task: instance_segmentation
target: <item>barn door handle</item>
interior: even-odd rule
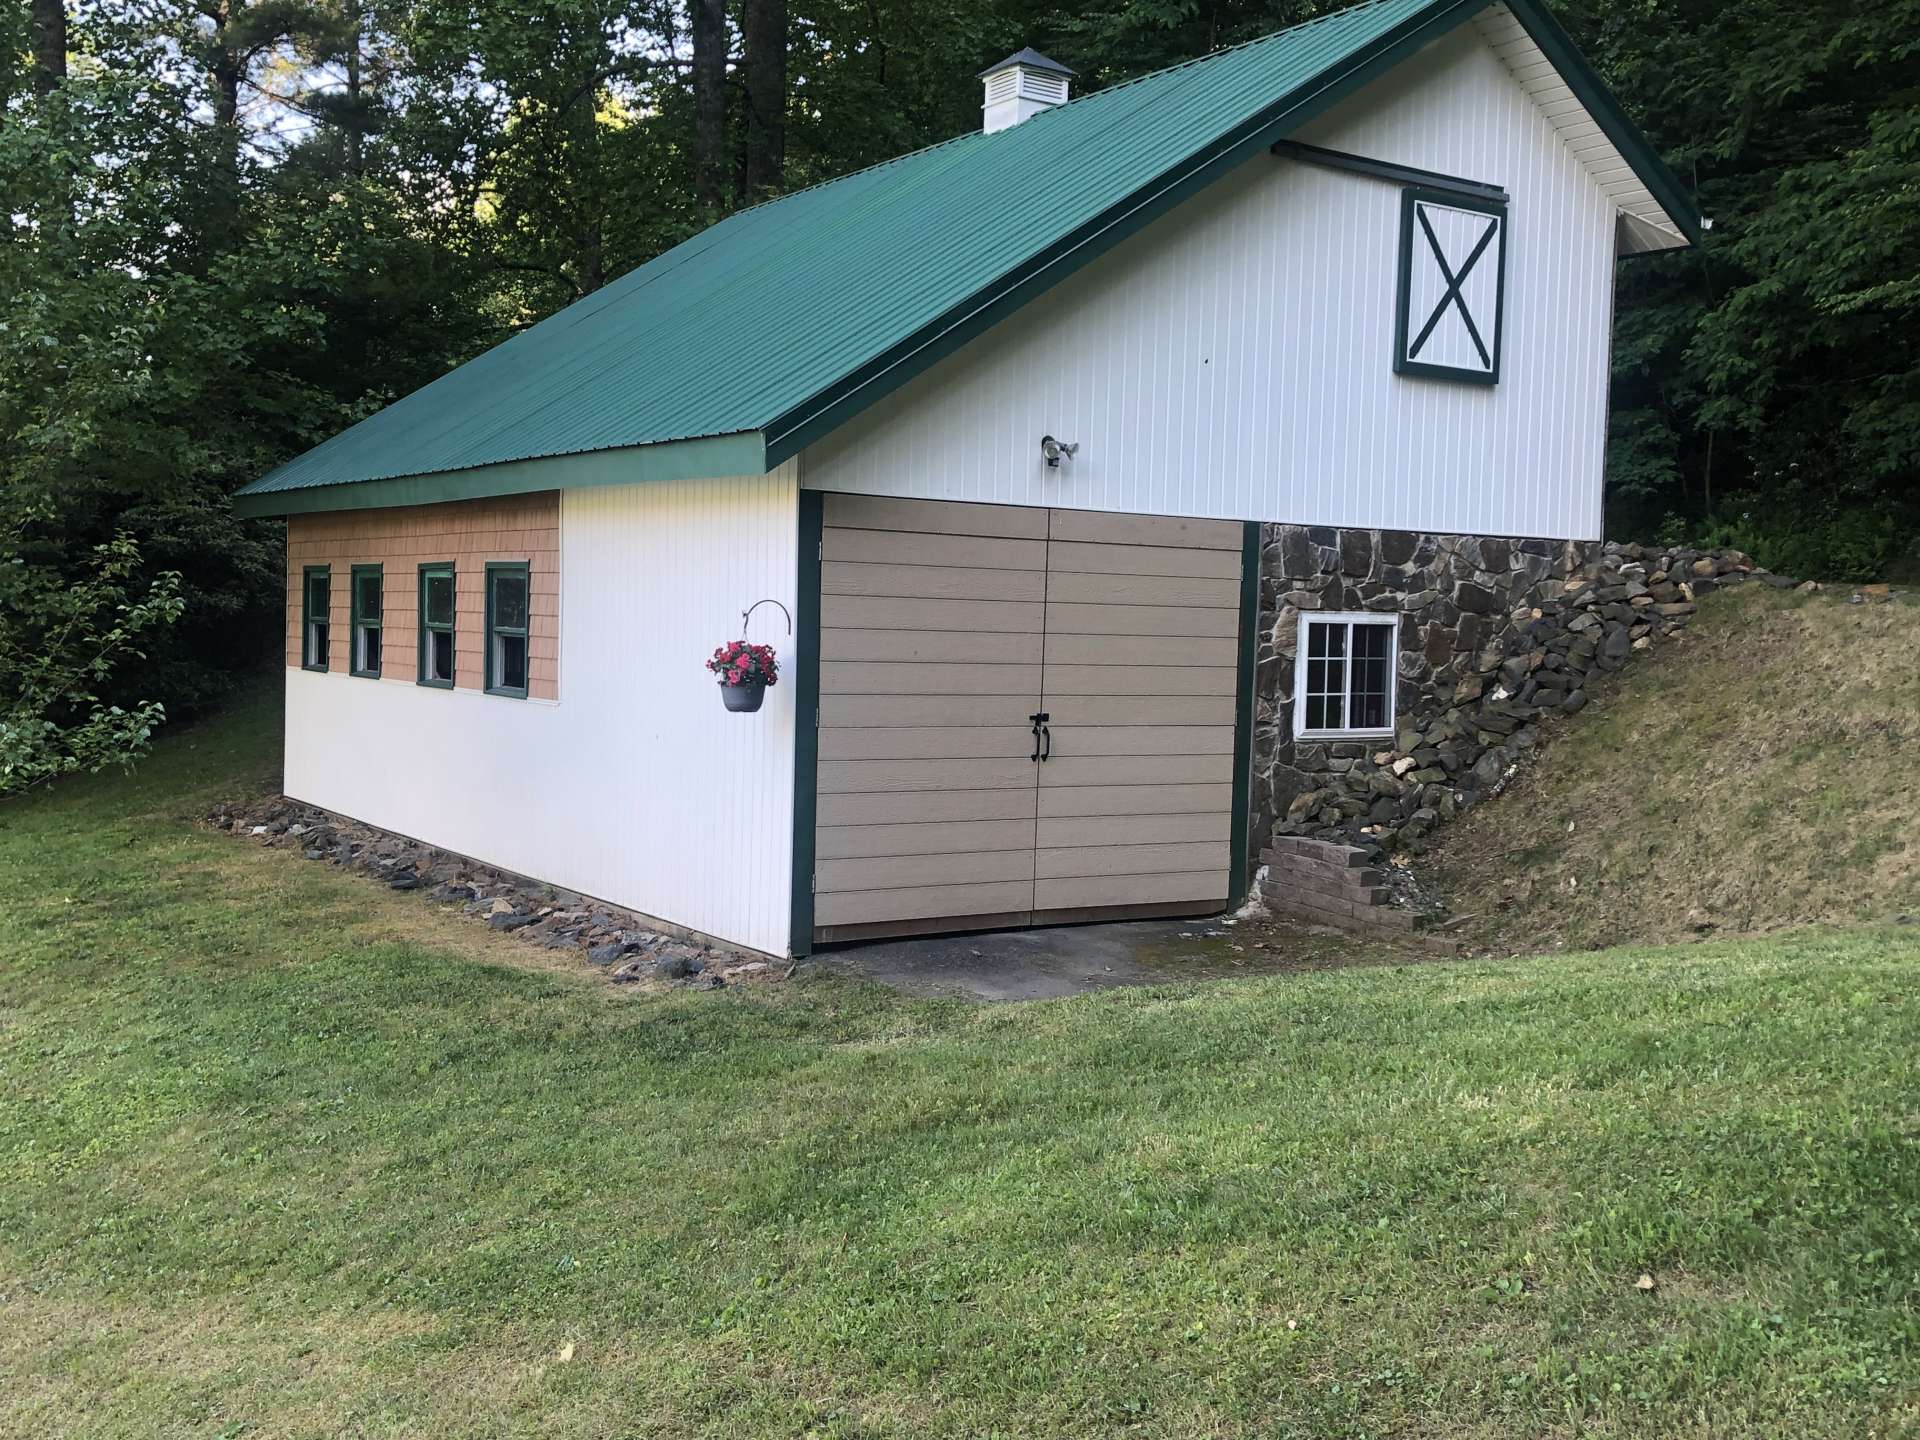
[[[1050,758],[1051,748],[1051,736],[1050,725],[1046,723],[1047,717],[1043,715],[1042,720],[1041,733],[1044,740],[1044,747],[1039,758],[1042,764]]]
[[[1042,739],[1049,716],[1046,712],[1036,712],[1029,717],[1034,739],[1034,748],[1029,762],[1038,763],[1047,758],[1042,749]],[[1050,736],[1048,736],[1047,745],[1050,751]]]

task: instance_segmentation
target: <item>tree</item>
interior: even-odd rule
[[[76,575],[68,568],[31,567],[22,556],[24,522],[16,521],[0,532],[0,552],[10,557],[0,568],[0,799],[67,774],[94,772],[116,763],[126,765],[146,751],[154,729],[165,719],[164,705],[151,699],[126,707],[103,700],[100,691],[126,660],[142,658],[141,637],[177,620],[183,607],[178,572],[164,572],[147,581],[143,597],[128,598],[141,566],[138,546],[125,534],[94,548],[87,568]]]
[[[1561,13],[1716,223],[1701,248],[1626,263],[1618,286],[1608,524],[1615,533],[1691,531],[1752,549],[1775,568],[1869,579],[1899,567],[1920,525],[1920,326],[1920,3],[1885,3],[1681,0],[1652,15],[1586,0]]]
[[[34,61],[33,65],[35,89],[43,96],[55,90],[65,78],[67,70],[67,24],[63,0],[31,0],[31,23]]]
[[[694,126],[694,186],[697,203],[710,210],[721,203],[725,177],[727,28],[724,0],[690,0],[692,11]]]
[[[747,119],[743,186],[746,197],[753,200],[781,187],[785,170],[785,112],[788,94],[787,83],[788,14],[786,0],[745,0],[743,31]]]

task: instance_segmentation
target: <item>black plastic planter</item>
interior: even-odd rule
[[[720,688],[726,710],[730,712],[747,713],[758,711],[763,703],[766,686],[763,681],[737,685],[722,684]]]

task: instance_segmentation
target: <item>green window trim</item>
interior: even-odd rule
[[[301,669],[323,673],[329,669],[331,601],[331,566],[304,566],[302,579]],[[316,612],[316,580],[325,587]]]
[[[456,568],[453,562],[422,563],[418,568],[417,610],[418,614],[417,684],[431,688],[453,689],[455,683],[457,656],[454,639],[456,622],[457,584]],[[444,622],[432,620],[429,614],[428,597],[430,580],[442,577],[447,580],[449,589],[447,617]],[[432,662],[436,643],[435,638],[439,633],[447,636],[447,662],[444,678],[437,677]]]
[[[383,566],[375,565],[352,565],[350,575],[349,675],[360,678],[381,678],[383,658],[384,589]],[[368,614],[363,604],[363,580],[371,578],[379,604],[374,614]],[[362,664],[369,650],[374,657],[371,667]]]
[[[528,561],[488,562],[486,566],[485,615],[485,694],[511,698],[527,699],[531,665],[530,646],[530,567]],[[518,612],[518,623],[512,623],[513,614],[503,614],[496,604],[500,581],[520,582],[522,600]],[[508,683],[516,668],[513,653],[517,642],[519,685]]]
[[[1501,369],[1508,239],[1508,205],[1506,201],[1475,197],[1448,190],[1410,187],[1402,191],[1393,367],[1395,374],[1489,386],[1499,383]],[[1477,255],[1465,262],[1458,278],[1448,273],[1445,259],[1439,261],[1450,284],[1432,315],[1410,316],[1414,245],[1438,245],[1422,230],[1420,206],[1433,205],[1487,215],[1496,222],[1487,242],[1494,256]],[[1462,289],[1471,269],[1491,258],[1496,267],[1494,302],[1490,337],[1473,332],[1476,344],[1484,347],[1488,364],[1482,369],[1434,363],[1417,358],[1427,332],[1446,309],[1456,305],[1463,316],[1469,314]]]

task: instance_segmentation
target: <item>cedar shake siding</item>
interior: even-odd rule
[[[344,683],[361,683],[349,673],[352,568],[357,565],[382,566],[384,620],[381,679],[413,683],[418,677],[418,573],[420,565],[449,562],[456,568],[455,683],[459,689],[484,689],[485,568],[489,562],[525,562],[529,568],[528,695],[535,699],[558,699],[559,597],[559,492],[554,492],[417,506],[294,515],[288,518],[286,664],[296,669],[302,664],[302,582],[307,567],[328,566],[331,572],[329,674]]]

